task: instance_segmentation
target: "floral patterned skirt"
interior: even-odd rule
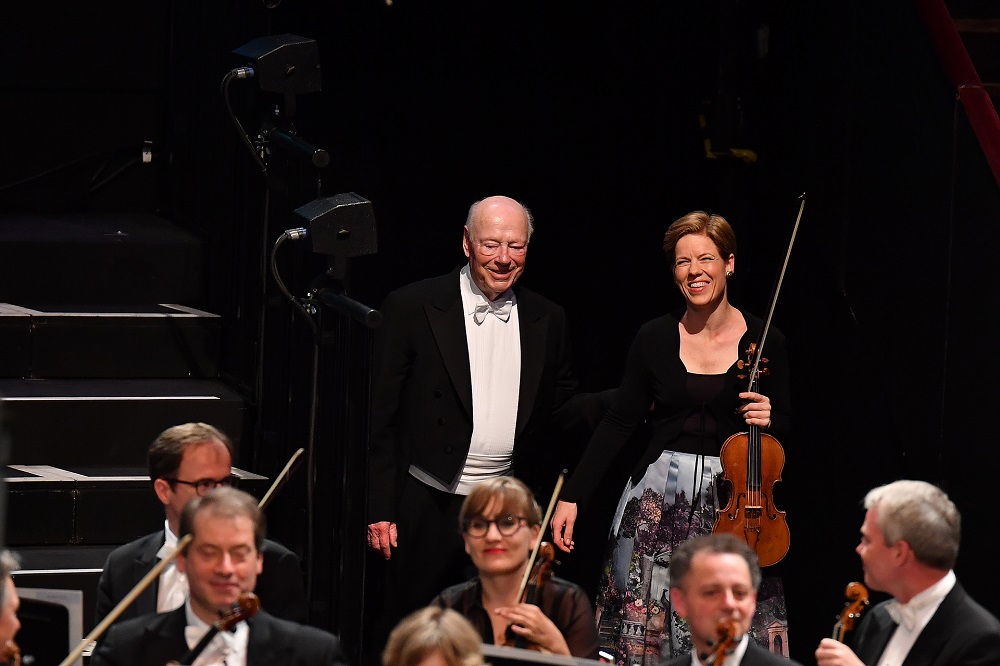
[[[648,468],[639,483],[627,482],[614,518],[597,596],[597,618],[601,650],[610,653],[618,664],[624,666],[655,666],[662,660],[689,653],[693,644],[686,623],[673,611],[669,598],[669,561],[674,548],[689,538],[711,532],[719,503],[714,480],[722,471],[719,458],[665,451]],[[757,610],[751,626],[751,637],[765,648],[787,655],[787,623],[783,590],[780,578],[765,578],[758,593]]]

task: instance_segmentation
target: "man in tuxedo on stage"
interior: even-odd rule
[[[217,428],[203,423],[187,423],[169,428],[160,434],[150,447],[147,454],[149,473],[154,491],[164,507],[166,519],[162,529],[116,548],[108,557],[98,584],[95,625],[101,622],[162,558],[175,549],[181,512],[188,501],[220,486],[232,485],[232,447],[229,438]],[[265,540],[261,548],[265,573],[258,581],[257,592],[263,606],[271,615],[298,622],[306,621],[308,612],[303,578],[298,558],[292,551],[273,541]],[[186,578],[172,562],[134,601],[115,621],[175,609],[183,603],[188,591]]]
[[[908,666],[964,666],[1000,664],[1000,622],[966,593],[953,572],[960,541],[960,514],[952,501],[939,488],[922,481],[902,480],[872,489],[865,497],[866,514],[857,551],[862,561],[865,583],[870,589],[890,594],[894,597],[866,611],[850,639],[852,648],[832,639],[823,639],[815,653],[818,666],[878,666],[885,664]]]
[[[519,285],[534,225],[528,208],[506,196],[490,196],[471,205],[461,241],[468,263],[449,274],[413,283],[391,292],[382,305],[384,321],[375,334],[369,469],[368,545],[388,560],[386,576],[373,573],[384,585],[380,618],[374,624],[377,636],[369,640],[371,651],[379,651],[389,631],[402,616],[426,604],[445,587],[465,580],[466,559],[456,520],[464,497],[478,481],[512,473],[527,482],[542,498],[550,495],[565,460],[552,435],[600,420],[601,394],[576,396],[564,308]]]
[[[245,593],[252,592],[265,564],[260,550],[264,536],[263,518],[255,498],[242,491],[223,487],[193,499],[186,505],[181,516],[178,537],[192,534],[192,540],[177,557],[177,568],[186,575],[190,591],[187,601],[178,609],[165,613],[147,615],[115,624],[99,642],[90,660],[91,666],[161,666],[184,657],[198,657],[193,663],[198,665],[243,664],[250,666],[347,664],[339,642],[334,635],[316,628],[276,618],[261,610],[232,617],[234,622],[217,631],[198,656],[189,653],[223,616],[227,616]]]
[[[762,577],[756,553],[746,542],[730,534],[714,533],[689,539],[673,551],[669,566],[670,596],[674,611],[688,623],[694,652],[666,662],[663,666],[699,666],[705,663],[719,663],[714,649],[724,649],[725,666],[796,666],[796,662],[770,652],[751,640],[749,630],[756,607],[757,593]],[[734,630],[732,643],[727,650],[720,641],[718,629],[721,623],[731,623]]]

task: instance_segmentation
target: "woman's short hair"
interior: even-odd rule
[[[416,666],[428,656],[439,653],[448,666],[483,666],[482,638],[468,620],[455,610],[432,606],[415,611],[404,618],[391,632],[382,656],[383,666]]]
[[[673,268],[675,257],[675,248],[681,237],[691,234],[704,234],[716,245],[723,260],[727,259],[731,255],[735,256],[737,247],[735,233],[726,219],[719,215],[711,214],[701,211],[693,211],[673,222],[665,234],[663,244],[663,250],[669,265]]]
[[[512,476],[503,476],[484,481],[475,486],[463,502],[459,515],[459,530],[463,532],[467,519],[483,515],[492,500],[497,502],[497,514],[508,514],[524,517],[530,526],[541,525],[542,511],[530,489],[521,481]]]

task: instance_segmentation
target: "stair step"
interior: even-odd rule
[[[958,31],[963,34],[970,33],[985,33],[1000,34],[1000,18],[979,19],[967,18],[955,18],[954,23]]]
[[[151,488],[146,467],[23,465],[12,464],[6,467],[4,473],[8,491],[8,515],[6,541],[12,548],[66,545],[120,545],[154,530],[163,523],[163,508]],[[260,498],[267,489],[267,478],[235,467],[232,472],[239,477],[241,488]],[[115,513],[109,516],[109,508]]]
[[[205,263],[203,240],[162,217],[144,213],[91,215],[87,214],[24,214],[0,214],[0,244],[4,259],[0,264],[0,301],[12,303],[91,303],[97,293],[103,302],[118,304],[141,303],[186,303],[198,306],[204,303],[203,287]]]
[[[23,378],[214,378],[218,376],[221,333],[221,316],[176,304],[119,307],[111,306],[87,306],[23,305],[0,302],[0,376]]]
[[[10,439],[9,464],[27,465],[144,467],[148,446],[164,429],[182,423],[196,421],[210,423],[230,436],[234,445],[234,462],[240,465],[239,448],[248,416],[247,401],[242,395],[221,381],[189,379],[124,380],[100,379],[0,379],[0,402],[5,430]]]

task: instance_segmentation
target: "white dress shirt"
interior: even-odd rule
[[[901,604],[895,600],[888,601],[887,608],[890,614],[899,624],[889,641],[876,666],[900,666],[903,662],[920,634],[944,599],[956,584],[956,575],[950,570],[943,578],[930,587],[916,595],[906,604]]]
[[[177,570],[175,564],[177,560],[172,560],[160,574],[158,579],[157,612],[160,613],[173,610],[180,607],[185,601],[188,595],[188,584],[185,574]],[[175,550],[179,539],[172,533],[166,520],[164,524],[165,542],[156,555],[161,560]]]
[[[472,383],[473,429],[469,452],[461,473],[449,486],[413,465],[409,474],[439,490],[466,496],[479,482],[507,474],[511,467],[517,416],[521,366],[521,352],[517,301],[512,291],[508,290],[491,303],[471,278],[470,267],[465,265],[459,276]],[[476,318],[477,306],[494,305],[507,300],[511,301],[508,315],[504,319],[489,312]]]

